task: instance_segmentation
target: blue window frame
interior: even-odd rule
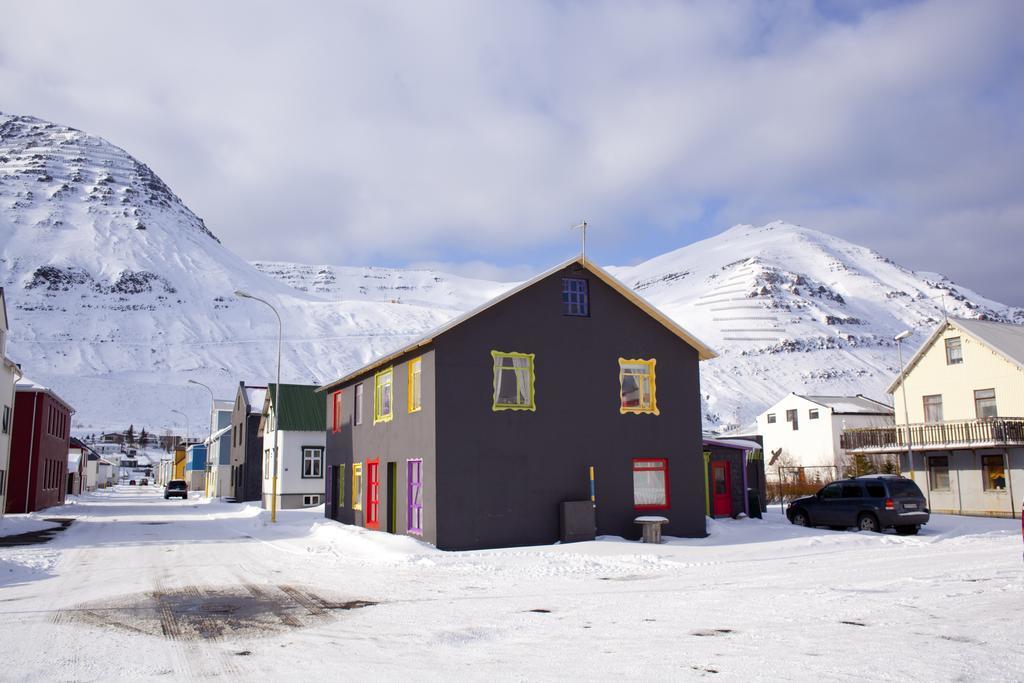
[[[570,316],[580,316],[584,317],[589,315],[588,280],[580,278],[563,278],[562,294],[563,314]]]

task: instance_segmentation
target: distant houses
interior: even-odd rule
[[[1017,516],[1024,496],[1024,326],[977,320],[951,319],[939,324],[888,389],[895,403],[895,426],[848,429],[843,436],[843,446],[849,453],[899,458],[902,471],[912,476],[924,491],[933,512],[1003,516]]]
[[[599,267],[575,258],[538,276],[426,336],[322,387],[327,415],[327,517],[385,532],[412,535],[444,549],[468,549],[551,543],[565,537],[565,519],[593,533],[638,537],[637,516],[667,517],[666,535],[705,536],[705,494],[698,362],[715,356],[709,348]]]
[[[778,479],[781,472],[784,479],[792,475],[807,479],[828,481],[843,476],[844,470],[850,463],[849,456],[841,443],[843,429],[886,427],[893,425],[893,410],[891,406],[861,395],[851,396],[807,395],[791,393],[781,399],[757,417],[758,433],[762,436],[766,463],[766,474],[772,480]]]

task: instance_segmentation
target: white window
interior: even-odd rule
[[[319,447],[303,447],[302,478],[322,478],[323,449]]]
[[[354,396],[354,404],[353,423],[356,425],[361,425],[363,421],[363,384],[362,383],[355,385]]]
[[[269,479],[270,477],[271,451],[269,449],[264,451],[263,464],[263,479]]]
[[[770,424],[775,424],[776,422],[776,414],[772,413],[767,415],[767,423]]]
[[[947,365],[959,364],[963,362],[961,339],[959,336],[945,339],[945,345]]]
[[[314,506],[320,504],[320,495],[304,495],[303,500],[303,504],[307,506]]]

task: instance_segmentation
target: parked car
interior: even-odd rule
[[[168,499],[173,496],[179,497],[186,500],[188,496],[188,486],[186,480],[170,480],[164,489],[164,498]]]
[[[141,481],[140,485],[144,486],[148,486],[149,484],[149,482],[147,478],[142,478]]]
[[[129,481],[129,485],[131,486],[135,486],[136,484],[136,480],[133,479]]]
[[[910,535],[918,533],[920,527],[929,521],[930,515],[925,497],[914,481],[897,475],[868,475],[853,479],[845,479],[830,483],[813,495],[797,499],[788,504],[786,514],[791,523],[802,526],[828,526],[835,529],[855,527],[860,530],[878,532],[893,527],[900,535]]]

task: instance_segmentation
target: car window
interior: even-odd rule
[[[844,498],[858,498],[862,497],[862,490],[858,484],[842,484],[842,492],[841,496]]]
[[[873,498],[885,498],[886,496],[885,487],[879,483],[869,483],[865,485],[868,497]]]
[[[922,498],[924,497],[916,483],[908,479],[894,479],[888,482],[891,495],[894,498]]]
[[[823,499],[834,499],[839,498],[842,492],[840,484],[834,483],[826,486],[820,491],[819,496]]]

